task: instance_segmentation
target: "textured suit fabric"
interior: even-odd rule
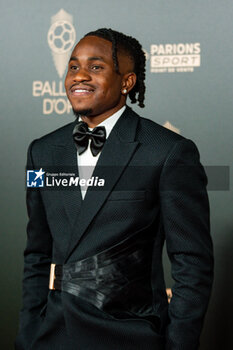
[[[203,168],[199,161],[199,153],[193,142],[158,125],[150,120],[140,117],[128,107],[117,122],[105,144],[95,169],[93,175],[105,179],[105,187],[99,190],[89,189],[83,202],[79,188],[73,190],[29,189],[27,193],[28,221],[23,286],[23,308],[21,312],[19,334],[16,341],[16,350],[28,349],[113,350],[198,349],[200,334],[211,290],[213,275],[213,261],[212,244],[209,231],[209,207],[206,189],[207,179]],[[116,245],[134,235],[153,238],[148,269],[145,278],[137,282],[137,290],[133,284],[128,286],[128,295],[119,294],[124,302],[116,305],[110,291],[110,301],[101,310],[91,302],[66,292],[56,291],[48,291],[49,270],[51,262],[59,264],[70,263],[92,256]],[[72,169],[78,174],[76,150],[72,138],[75,121],[33,142],[29,147],[27,169],[57,169],[65,171]],[[162,251],[165,239],[167,251],[172,265],[172,276],[175,281],[172,300],[168,307],[162,264]]]

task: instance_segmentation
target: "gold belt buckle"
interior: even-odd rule
[[[55,274],[55,270],[56,264],[51,264],[50,269],[50,273],[49,288],[51,290],[55,290],[54,283],[55,278],[56,278]]]

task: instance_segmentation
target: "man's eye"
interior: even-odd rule
[[[93,71],[94,70],[97,71],[95,70],[100,70],[104,67],[98,66],[100,65],[95,65],[91,67]]]
[[[73,65],[69,67],[71,68],[69,69],[73,70],[77,70],[78,68],[78,66]]]

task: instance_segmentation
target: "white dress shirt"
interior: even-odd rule
[[[79,179],[87,179],[91,178],[93,172],[97,162],[101,153],[100,151],[97,156],[93,156],[90,149],[90,145],[91,139],[89,139],[89,144],[86,150],[80,155],[79,155],[77,151],[77,160],[79,172]],[[107,139],[117,121],[125,110],[126,106],[123,106],[122,108],[99,124],[97,125],[100,126],[104,126],[106,130],[106,139]],[[81,193],[83,200],[85,197],[86,193],[88,189],[87,186],[82,186],[81,189]],[[81,121],[81,117],[79,117],[79,121]],[[89,128],[89,130],[93,130],[93,128]]]

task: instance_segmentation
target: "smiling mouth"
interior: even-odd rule
[[[93,93],[94,91],[94,89],[90,87],[82,87],[74,86],[70,89],[71,95],[76,96],[87,96]]]

